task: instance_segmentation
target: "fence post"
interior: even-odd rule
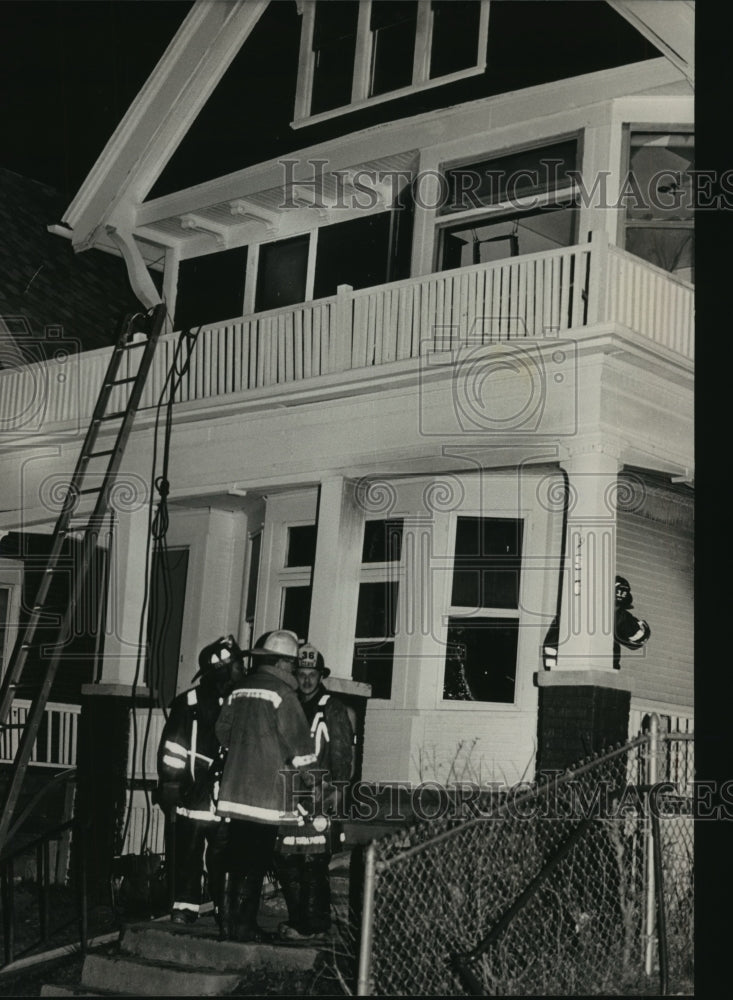
[[[645,953],[645,972],[647,976],[652,976],[653,970],[656,905],[654,853],[652,844],[651,815],[645,817],[646,861]],[[657,783],[657,768],[659,748],[659,719],[656,713],[652,713],[649,720],[649,735],[646,782],[651,787]]]
[[[362,996],[372,995],[371,969],[376,871],[376,842],[371,840],[366,849],[363,888],[363,899],[360,938],[358,975],[357,984],[357,995]]]

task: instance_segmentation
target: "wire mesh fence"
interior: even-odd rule
[[[382,995],[629,995],[653,992],[661,980],[664,993],[684,990],[692,982],[692,797],[693,760],[691,737],[654,732],[541,782],[483,796],[471,802],[457,795],[441,817],[374,843],[374,883],[364,889],[370,896],[369,928],[362,940],[361,991]],[[654,830],[659,841],[655,860]]]

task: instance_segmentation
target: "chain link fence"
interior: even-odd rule
[[[652,732],[539,783],[482,795],[477,801],[456,794],[441,817],[377,841],[367,850],[359,968],[359,993],[382,995],[629,995],[660,992],[691,992],[693,896],[692,738],[688,735],[656,733]]]

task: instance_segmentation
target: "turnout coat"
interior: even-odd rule
[[[290,668],[263,663],[231,694],[221,710],[216,726],[216,735],[226,755],[218,796],[217,812],[220,816],[271,824],[302,824],[302,813],[295,806],[299,789],[311,783],[306,771],[317,763],[308,725],[297,697],[297,683]]]
[[[284,828],[279,831],[276,850],[282,854],[298,853],[307,854],[334,853],[340,849],[343,836],[340,823],[333,818],[340,815],[345,783],[352,778],[355,734],[345,705],[337,698],[333,697],[321,683],[308,701],[300,704],[310,727],[310,734],[317,759],[314,773],[322,783],[321,812],[329,821],[327,829],[317,829],[311,821],[306,821],[302,827],[296,830]]]
[[[219,742],[215,732],[215,723],[223,701],[213,685],[199,685],[180,694],[171,703],[169,716],[165,725],[158,748],[157,761],[160,793],[171,802],[176,801],[176,814],[204,822],[215,822],[219,820],[212,801],[213,779],[212,765],[217,756]]]

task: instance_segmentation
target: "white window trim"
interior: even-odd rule
[[[527,512],[505,513],[499,510],[489,515],[484,512],[465,509],[450,515],[449,544],[451,572],[446,575],[446,609],[442,615],[439,629],[444,653],[447,649],[448,622],[450,618],[464,617],[468,620],[487,617],[503,620],[518,621],[519,627],[515,667],[514,698],[512,702],[470,701],[444,698],[443,693],[445,670],[445,654],[442,659],[435,707],[442,710],[473,711],[483,710],[516,712],[521,709],[521,697],[519,675],[522,653],[522,620],[523,594],[526,574],[525,565],[529,520]],[[450,604],[455,566],[455,542],[459,517],[484,517],[519,520],[523,521],[519,588],[517,608],[469,608]]]
[[[404,592],[405,571],[404,562],[404,546],[400,555],[400,560],[378,562],[360,563],[360,570],[358,586],[359,591],[363,583],[395,583],[398,589],[397,594],[395,626],[394,635],[376,636],[359,636],[355,634],[352,647],[352,657],[355,653],[356,647],[359,643],[390,642],[394,643],[392,686],[390,698],[381,698],[374,696],[370,699],[384,705],[392,703],[395,698],[395,685],[394,660],[398,658],[397,643],[400,633],[400,609],[402,596]],[[378,518],[370,517],[365,519],[365,526],[367,521],[382,520]]]
[[[312,43],[315,24],[315,0],[304,0],[303,8],[294,118],[290,127],[299,128],[380,103],[481,74],[485,72],[490,0],[481,0],[476,55],[477,61],[473,66],[432,79],[428,77],[429,72],[433,22],[430,0],[418,1],[415,49],[411,84],[396,90],[372,96],[368,94],[373,38],[370,26],[372,0],[360,0],[351,99],[349,104],[312,115],[309,111],[311,105],[315,58]]]

